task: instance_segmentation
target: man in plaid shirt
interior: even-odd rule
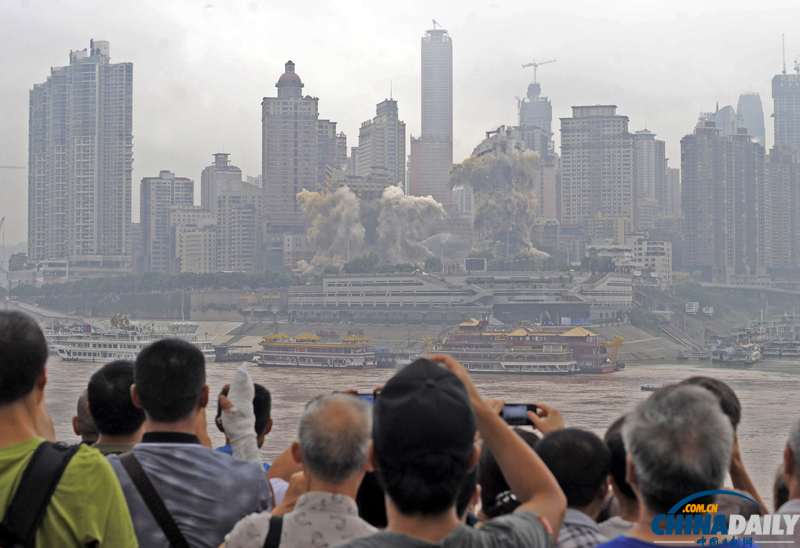
[[[535,447],[536,452],[551,471],[556,478],[567,499],[567,510],[554,548],[591,548],[608,540],[603,535],[596,521],[608,491],[607,477],[611,466],[611,454],[606,444],[593,433],[575,428],[568,428],[548,433]]]

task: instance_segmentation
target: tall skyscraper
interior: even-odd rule
[[[435,28],[427,31],[421,42],[421,80],[422,124],[419,142],[419,151],[420,195],[430,195],[443,204],[448,205],[452,203],[452,194],[449,188],[449,172],[453,162],[453,56],[452,41],[446,30],[441,28]]]
[[[29,146],[28,254],[33,261],[55,258],[95,263],[114,268],[130,268],[130,235],[132,188],[132,63],[110,63],[110,42],[92,40],[88,50],[70,51],[69,66],[52,68],[46,83],[35,85],[30,93]]]
[[[258,240],[259,225],[258,220],[260,215],[262,195],[262,189],[248,183],[240,182],[238,189],[219,193],[217,199],[217,223],[218,229],[216,239],[218,248],[217,255],[217,268],[221,271],[249,271],[255,269],[255,258]]]
[[[752,93],[744,93],[740,95],[737,107],[737,113],[742,120],[749,134],[753,137],[753,141],[766,148],[764,115],[760,95],[754,92]]]
[[[337,162],[338,148],[340,145],[338,141],[338,135],[336,132],[336,123],[329,120],[319,120],[318,125],[318,186],[314,189],[307,190],[322,190],[326,188],[326,182],[329,178],[329,170],[338,168]]]
[[[694,133],[684,137],[681,142],[682,209],[685,220],[686,239],[683,264],[702,273],[704,280],[731,284],[737,275],[745,279],[767,266],[767,259],[770,255],[769,218],[769,190],[765,180],[763,147],[753,142],[743,127],[736,135],[725,137],[713,121],[706,121],[703,126],[696,128]]]
[[[276,84],[278,91],[277,97],[265,97],[262,102],[262,166],[263,184],[262,217],[265,224],[264,267],[281,268],[283,264],[283,233],[305,233],[305,224],[302,217],[302,212],[296,201],[296,195],[304,189],[314,191],[320,189],[320,126],[318,106],[319,99],[302,93],[304,85],[295,70],[295,64],[289,60],[285,66],[285,71]],[[331,151],[336,158],[337,143],[340,148],[340,143],[334,142]],[[326,122],[326,128],[330,129],[331,122]],[[335,125],[333,132],[335,138]]]
[[[142,178],[140,190],[140,213],[142,237],[142,246],[144,254],[144,271],[152,271],[169,272],[171,259],[170,252],[170,211],[172,207],[189,207],[193,205],[194,195],[194,183],[191,179],[179,177],[169,171],[161,171],[158,177]]]
[[[201,177],[201,207],[212,212],[212,216],[216,215],[217,197],[219,193],[239,190],[242,179],[242,172],[240,168],[231,164],[229,159],[230,153],[214,153],[214,163],[203,170]]]
[[[665,205],[663,210],[665,215],[669,216],[673,215],[677,215],[681,213],[681,176],[679,168],[675,168],[667,167],[667,188]]]
[[[580,226],[599,214],[605,217],[622,217],[636,223],[637,201],[637,190],[635,184],[635,149],[634,136],[628,132],[628,117],[617,115],[615,105],[573,106],[573,117],[561,119],[561,167],[560,218],[562,225]]]
[[[554,153],[552,138],[552,106],[548,98],[541,96],[541,87],[539,83],[531,83],[528,87],[526,99],[521,100],[519,104],[519,126],[523,133],[526,147],[537,152],[543,160]]]
[[[784,73],[773,77],[772,86],[774,129],[774,146],[784,146],[793,145],[800,149],[800,74],[789,75]]]
[[[399,120],[397,102],[391,99],[387,99],[378,104],[376,110],[376,116],[371,120],[363,122],[359,131],[359,141],[357,167],[356,175],[363,177],[370,177],[375,169],[386,170],[386,180],[388,185],[402,185],[405,178],[405,123]]]
[[[790,268],[800,266],[800,157],[793,146],[780,146],[770,150],[766,165],[766,176],[770,194],[770,228],[771,254],[768,266]]]
[[[655,139],[655,134],[646,129],[635,132],[637,198],[638,202],[638,212],[637,228],[642,229],[649,229],[653,228],[656,216],[663,211],[663,205],[666,201],[666,171],[665,142]]]

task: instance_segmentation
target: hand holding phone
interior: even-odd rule
[[[539,408],[534,404],[521,404],[511,403],[504,405],[500,413],[500,415],[507,424],[515,426],[523,426],[525,425],[534,426],[533,422],[528,417],[527,412],[530,411],[535,414]]]

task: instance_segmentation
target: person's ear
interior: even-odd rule
[[[368,444],[368,457],[367,461],[369,466],[370,466],[371,470],[375,471],[380,468],[377,456],[374,449],[374,445],[371,440]]]
[[[471,472],[477,465],[480,458],[481,451],[481,447],[477,444],[473,444],[473,449],[468,462],[468,470]]]
[[[43,391],[47,383],[47,367],[45,366],[42,370],[37,377],[36,381],[36,385],[39,389]]]
[[[209,387],[207,384],[203,386],[198,403],[198,408],[203,409],[207,407],[209,399]]]
[[[299,464],[303,464],[304,462],[300,446],[297,441],[293,441],[293,442],[290,448],[292,456],[295,462]]]
[[[628,484],[632,487],[638,488],[635,470],[633,465],[632,460],[630,455],[626,455],[626,472],[625,479]]]
[[[81,434],[79,426],[78,416],[77,415],[72,417],[72,422],[73,430],[76,435],[80,437],[82,435]]]
[[[135,384],[132,384],[130,390],[132,401],[135,407],[143,409],[142,403],[138,394],[137,388]]]
[[[785,447],[783,456],[784,472],[784,480],[788,487],[791,483],[793,478],[796,474],[796,467],[794,455],[792,450],[788,444]]]

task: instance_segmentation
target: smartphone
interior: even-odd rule
[[[500,415],[507,424],[516,426],[527,425],[534,425],[527,416],[527,410],[536,413],[538,409],[536,405],[532,404],[513,404],[505,404],[501,411]]]
[[[367,393],[359,393],[356,395],[371,405],[374,405],[375,399],[379,392],[371,392]]]

